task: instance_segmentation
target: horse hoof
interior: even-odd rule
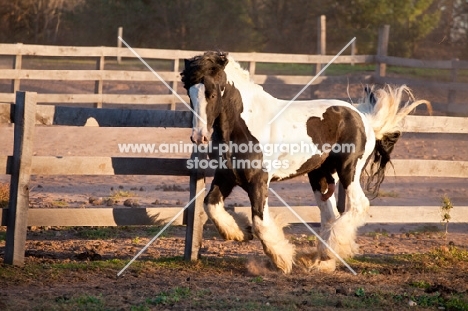
[[[326,260],[319,260],[315,263],[314,268],[320,271],[330,273],[335,271],[336,269],[336,260],[334,259],[330,259]]]
[[[301,252],[297,254],[295,262],[297,266],[310,273],[312,270],[316,270],[324,272],[334,272],[336,269],[336,260],[333,258],[324,259],[320,259],[319,253],[318,253],[316,247],[306,252]]]

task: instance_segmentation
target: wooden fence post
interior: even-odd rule
[[[317,22],[317,55],[325,55],[326,53],[326,15],[322,15],[318,17]],[[311,99],[315,99],[317,98],[317,94],[316,94],[319,88],[319,84],[313,84],[309,86],[310,92],[310,97]],[[315,64],[315,73],[313,74],[317,75],[320,72],[322,68],[322,64],[319,62]]]
[[[350,53],[352,57],[351,62],[351,66],[354,66],[355,64],[354,57],[356,54],[356,40],[354,40],[351,45],[351,53]]]
[[[194,261],[198,259],[199,250],[201,246],[203,235],[203,227],[206,217],[203,205],[204,194],[198,197],[187,209],[186,218],[186,226],[187,224],[186,233],[184,259],[188,261]],[[197,168],[192,170],[190,177],[190,200],[205,188],[205,175],[204,171]],[[194,152],[191,157],[191,159],[200,158],[200,154]]]
[[[94,104],[95,109],[96,108],[102,108],[102,104],[103,104],[102,100],[103,88],[103,83],[102,76],[99,80],[95,81],[95,94],[97,94],[101,95],[99,101]],[[101,56],[97,58],[96,65],[96,70],[100,70],[100,71],[104,70],[105,63],[105,59],[103,50],[101,48]]]
[[[252,79],[255,74],[256,68],[256,62],[257,61],[253,60],[249,62],[249,73]]]
[[[385,77],[386,73],[386,63],[381,59],[378,58],[380,57],[384,57],[388,55],[388,51],[389,35],[390,26],[389,25],[385,25],[379,29],[378,43],[377,52],[377,59],[378,57],[376,68],[376,76],[379,77]]]
[[[325,15],[321,15],[318,19],[317,24],[317,54],[320,55],[326,55],[326,17]],[[316,66],[316,74],[317,74],[321,71],[322,67],[322,63],[317,63]]]
[[[36,99],[37,93],[33,92],[16,92],[16,103],[14,106],[14,144],[10,188],[10,198],[7,217],[6,245],[5,250],[4,260],[5,264],[22,265],[24,262],[28,217],[29,199],[29,186],[32,163],[33,144],[36,109]]]
[[[122,45],[122,41],[118,37],[123,38],[123,27],[118,27],[117,47],[117,63],[120,64],[121,64],[121,58],[120,53]]]
[[[179,74],[179,59],[174,59],[173,64],[173,70],[177,76],[178,72]],[[171,101],[171,102],[168,107],[169,110],[175,110],[176,108],[176,99],[175,95],[173,95]],[[178,82],[176,78],[172,83],[171,87],[172,87],[173,90],[177,92],[177,90]],[[169,91],[170,94],[173,94],[172,91]]]
[[[22,66],[22,43],[19,43],[15,46],[17,46],[17,54],[14,56],[13,61],[13,69],[18,70],[20,70]],[[18,90],[19,92],[21,80],[19,79],[13,79],[11,83],[11,93],[16,93]]]

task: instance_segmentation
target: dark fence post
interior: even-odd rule
[[[22,265],[24,262],[26,237],[27,231],[29,200],[29,186],[32,164],[33,144],[36,108],[36,93],[32,92],[17,92],[14,117],[14,139],[13,160],[11,172],[10,193],[10,199],[8,208],[7,221],[6,243],[4,260],[5,264]]]
[[[188,207],[185,219],[186,225],[187,225],[186,232],[184,259],[188,261],[193,261],[197,260],[203,237],[203,227],[204,223],[207,218],[203,206],[204,194],[202,194]],[[190,177],[190,199],[194,198],[197,194],[205,188],[205,172],[197,168],[192,170]],[[200,158],[200,154],[194,152],[191,157],[191,159]]]

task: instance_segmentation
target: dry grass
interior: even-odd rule
[[[8,206],[9,200],[9,195],[10,187],[8,183],[0,183],[0,208],[5,208]]]

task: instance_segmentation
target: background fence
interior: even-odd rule
[[[0,102],[13,103],[15,99],[15,92],[19,90],[38,92],[37,101],[41,104],[93,104],[96,108],[105,105],[156,105],[167,104],[170,109],[174,110],[180,101],[165,88],[152,73],[143,67],[128,48],[106,47],[84,47],[27,45],[20,44],[0,44]],[[379,83],[406,84],[412,88],[422,88],[417,92],[420,96],[428,99],[445,113],[461,115],[468,115],[468,105],[459,100],[465,98],[468,87],[468,74],[463,74],[461,79],[460,72],[468,70],[468,61],[451,60],[425,61],[387,56],[389,32],[389,26],[384,26],[379,33],[378,55],[354,55],[354,49],[350,50],[352,55],[342,55],[335,60],[334,66],[345,64],[375,66],[373,71],[359,71],[359,74],[334,75],[322,75],[315,80],[307,97],[314,98],[318,86],[338,85],[343,94],[332,98],[347,97],[346,90],[348,85],[371,83]],[[232,53],[235,59],[247,67],[254,81],[265,86],[266,90],[276,96],[275,91],[285,86],[306,85],[318,71],[322,65],[330,61],[334,55],[277,54],[261,53]],[[138,54],[150,63],[162,78],[170,84],[172,88],[185,94],[179,83],[183,60],[202,53],[198,51],[147,49],[134,49]],[[407,67],[413,70],[437,70],[447,77],[442,80],[430,76],[426,79],[404,78],[388,74],[387,66]],[[300,65],[307,70],[300,75],[280,74],[267,68],[271,63],[286,67],[293,65]],[[324,38],[319,38],[319,51],[324,51]],[[431,98],[431,92],[437,93],[435,98]],[[183,95],[183,100],[188,101],[188,97]],[[116,60],[123,59],[122,63]]]
[[[107,58],[134,58],[130,51],[104,47],[64,47],[0,44],[0,54],[13,57],[13,68],[0,71],[0,79],[8,79],[10,90],[0,94],[0,118],[0,123],[15,123],[14,151],[12,156],[0,158],[0,174],[11,174],[11,198],[8,210],[2,210],[2,225],[7,225],[7,245],[4,262],[19,264],[23,262],[27,226],[89,226],[144,225],[154,224],[172,218],[181,208],[143,208],[29,209],[29,179],[31,175],[180,175],[190,176],[190,197],[205,187],[204,172],[186,170],[185,159],[135,158],[117,158],[104,155],[97,157],[50,157],[32,156],[35,123],[50,126],[58,125],[83,126],[89,118],[94,118],[101,127],[191,127],[191,113],[187,111],[174,111],[177,101],[175,96],[168,94],[104,94],[105,83],[109,81],[121,81],[125,84],[139,81],[155,83],[155,78],[150,71],[107,69]],[[247,64],[255,82],[264,83],[270,80],[278,81],[282,84],[306,84],[312,76],[267,75],[257,74],[257,63],[303,63],[313,65],[328,62],[333,56],[268,54],[260,53],[232,53],[236,59]],[[420,176],[468,178],[468,161],[414,160],[394,160],[395,176]],[[431,63],[393,58],[381,53],[377,55],[340,56],[335,63],[366,63],[378,61],[375,76],[354,76],[355,83],[368,82],[385,78],[385,64],[393,64],[447,69],[454,72],[454,81],[459,68],[468,68],[466,62],[451,61]],[[371,208],[367,222],[440,222],[439,206],[380,206]],[[405,122],[405,132],[432,133],[467,133],[468,118],[408,116]],[[23,83],[34,80],[67,81],[74,83],[86,81],[94,87],[93,93],[17,93],[16,98],[13,92],[23,88]],[[172,62],[172,69],[158,73],[176,89],[179,81],[179,64],[181,60],[202,53],[195,51],[176,51],[137,49],[138,53],[145,59],[160,59]],[[188,208],[185,258],[196,260],[202,234],[199,214],[202,209],[202,196]],[[31,66],[37,57],[52,57],[55,63],[57,57],[88,58],[84,65],[89,66],[89,58],[94,59],[96,69],[58,69],[22,68],[25,57]],[[103,108],[103,104],[158,104],[167,103],[172,110],[113,109]],[[293,207],[307,221],[318,222],[320,218],[317,208]],[[454,222],[468,222],[468,207],[458,205],[452,216]],[[462,90],[466,83],[448,82],[441,86],[447,90],[447,100],[452,100],[454,91]],[[315,83],[347,84],[350,77],[320,77]],[[70,107],[70,104],[92,104],[96,107]],[[408,208],[415,212],[411,220],[406,217]],[[109,61],[109,67],[119,68],[118,63]],[[385,51],[385,39],[381,47],[380,51]],[[288,222],[297,222],[292,217]],[[48,105],[52,103],[60,103],[61,105]]]

